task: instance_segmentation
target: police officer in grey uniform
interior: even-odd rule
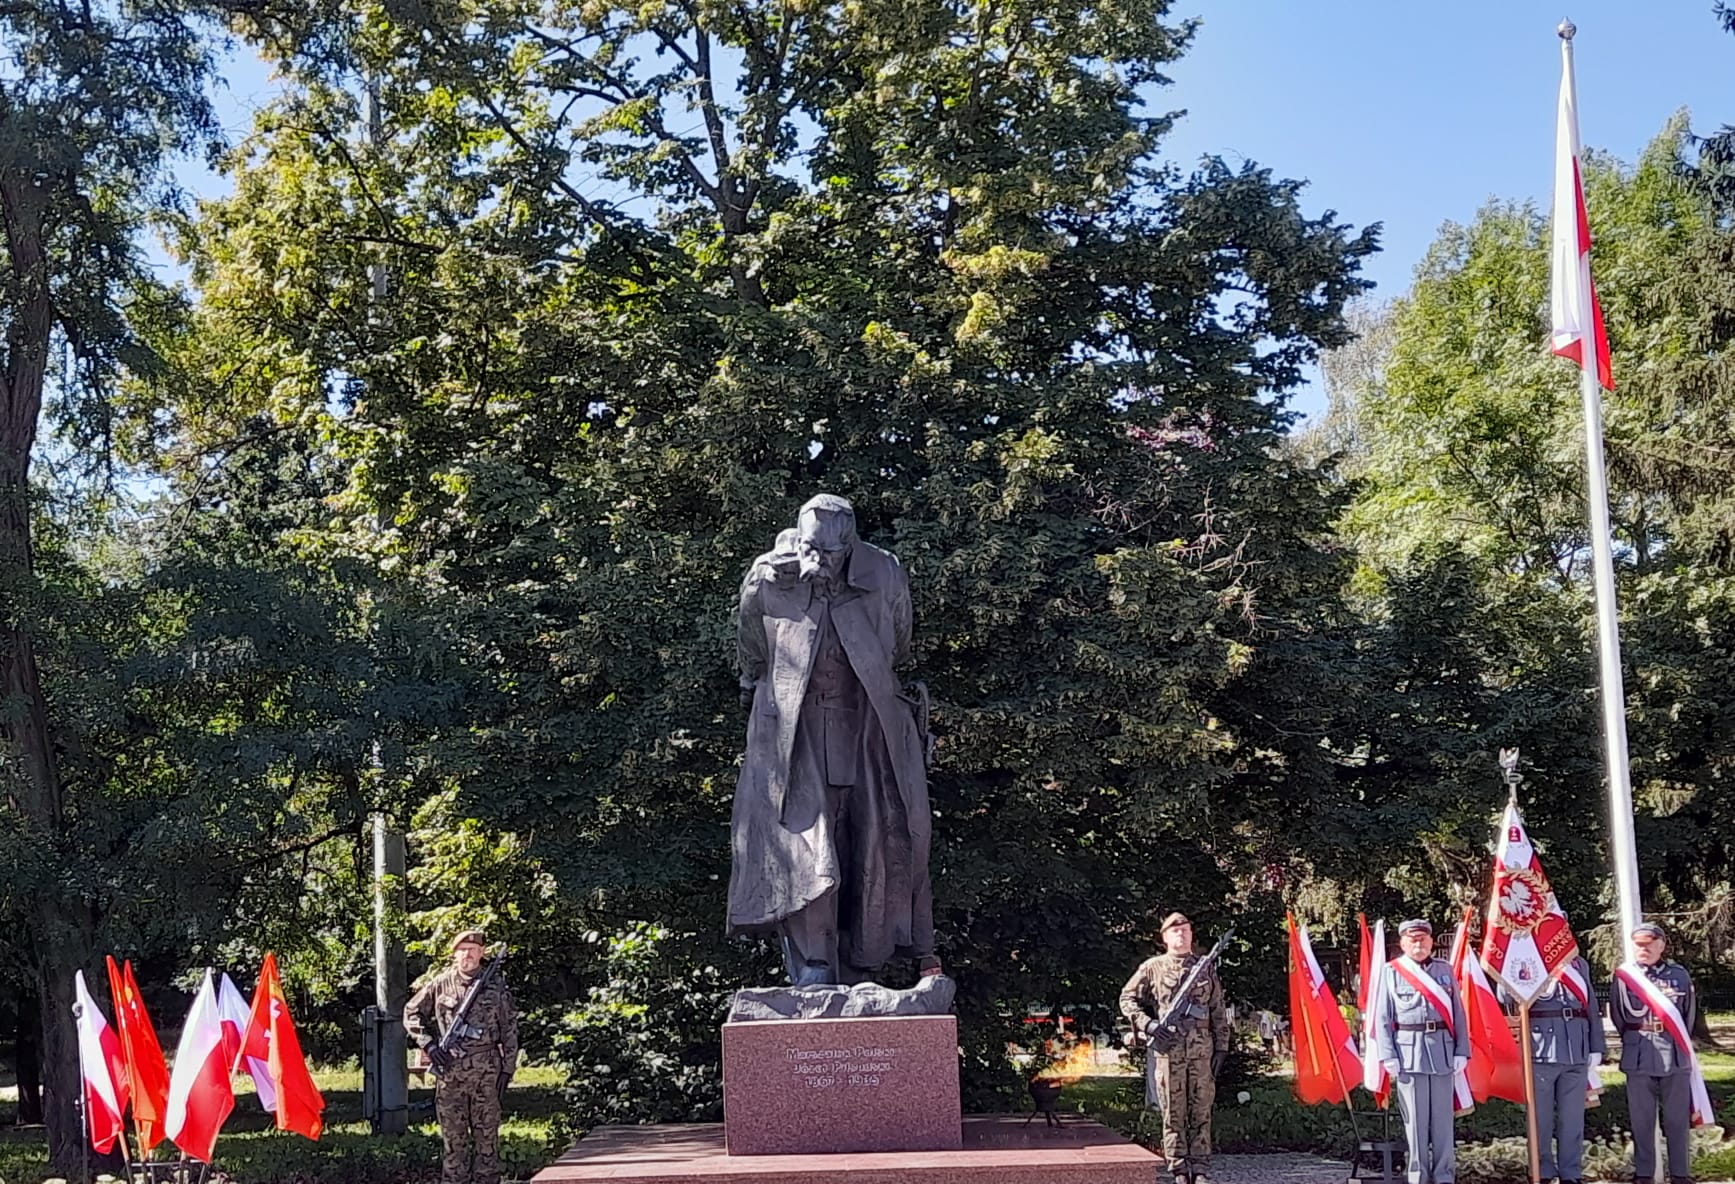
[[[1691,1066],[1645,998],[1616,978],[1610,989],[1610,1016],[1622,1039],[1621,1070],[1626,1076],[1628,1107],[1634,1143],[1634,1180],[1648,1183],[1654,1177],[1657,1152],[1655,1140],[1659,1109],[1667,1147],[1668,1175],[1672,1184],[1686,1184],[1690,1180]],[[1647,922],[1633,929],[1635,958],[1643,974],[1674,1002],[1690,1033],[1695,1020],[1695,997],[1690,975],[1682,966],[1666,958],[1666,938],[1660,926]]]
[[[1407,1179],[1410,1184],[1452,1184],[1455,1178],[1453,1074],[1467,1064],[1470,1051],[1469,1031],[1462,1002],[1450,966],[1432,957],[1433,939],[1430,923],[1420,918],[1403,922],[1398,931],[1402,955],[1380,971],[1386,976],[1381,1009],[1374,1023],[1379,1057],[1391,1077],[1403,1117],[1407,1146]],[[1410,983],[1405,971],[1430,979],[1449,1003],[1452,1020],[1448,1026],[1424,989]]]
[[[1592,994],[1589,1006],[1557,980],[1534,999],[1529,1010],[1534,1080],[1534,1093],[1541,1179],[1557,1179],[1563,1184],[1582,1184],[1583,1139],[1589,1070],[1602,1062],[1607,1048],[1601,1013]],[[1588,990],[1591,984],[1590,966],[1581,956],[1572,961]],[[1503,1002],[1512,1003],[1503,986],[1500,992]]]

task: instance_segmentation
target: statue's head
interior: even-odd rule
[[[808,581],[821,576],[828,581],[840,581],[857,538],[853,508],[847,500],[837,495],[821,494],[809,500],[800,511],[797,527],[797,552],[799,556],[801,578]]]

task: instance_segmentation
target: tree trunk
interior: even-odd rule
[[[3,296],[12,311],[5,338],[4,372],[0,377],[0,620],[18,622],[0,632],[0,729],[17,771],[9,781],[14,804],[34,842],[52,849],[60,844],[64,823],[62,795],[32,633],[34,578],[28,467],[37,433],[53,327],[45,233],[46,196],[38,178],[15,168],[0,171],[0,206],[10,267]],[[77,1108],[78,1081],[72,977],[93,946],[90,910],[63,896],[60,884],[39,884],[26,906],[33,945],[42,1042],[40,1048],[43,1110],[53,1170],[69,1178],[77,1173],[82,1135]]]
[[[15,1058],[18,1099],[17,1108],[17,1124],[22,1125],[35,1125],[43,1122],[40,1046],[40,1011],[34,985],[20,992],[17,1001],[17,1017],[15,1039]]]

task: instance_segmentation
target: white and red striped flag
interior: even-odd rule
[[[1602,314],[1590,268],[1591,239],[1584,197],[1570,26],[1563,28],[1563,68],[1559,98],[1553,198],[1551,274],[1551,352],[1572,359],[1588,372],[1594,364],[1598,384],[1605,390],[1614,390],[1609,347]]]
[[[225,1055],[223,1032],[212,972],[208,969],[182,1031],[171,1074],[164,1128],[167,1135],[186,1154],[205,1163],[211,1162],[215,1141],[234,1104],[231,1079],[232,1059]]]
[[[1390,1077],[1379,1058],[1376,1024],[1383,1000],[1387,962],[1383,919],[1377,920],[1371,933],[1364,914],[1359,916],[1360,933],[1359,984],[1358,1004],[1361,1014],[1362,1062],[1362,1084],[1374,1097],[1383,1110],[1388,1104],[1391,1087]]]
[[[268,1033],[252,1022],[252,1009],[226,972],[221,976],[218,987],[218,1007],[222,1023],[225,1055],[236,1072],[245,1069],[253,1079],[262,1109],[268,1112],[276,1111],[276,1090],[270,1074]]]
[[[80,1065],[88,1134],[94,1150],[107,1154],[124,1132],[123,1116],[129,1097],[127,1072],[119,1040],[88,991],[82,970],[75,971],[75,1008]]]

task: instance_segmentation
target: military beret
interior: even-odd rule
[[[1430,922],[1425,919],[1416,918],[1402,922],[1398,927],[1398,934],[1402,935],[1417,930],[1432,934],[1432,927]]]
[[[1173,912],[1165,918],[1162,924],[1161,931],[1166,932],[1171,929],[1183,925],[1191,925],[1190,920],[1180,912]]]
[[[1643,922],[1635,927],[1631,935],[1636,938],[1643,934],[1658,939],[1666,940],[1666,934],[1660,925],[1650,922]]]
[[[454,952],[461,945],[468,943],[485,946],[486,942],[484,931],[480,929],[468,929],[458,933],[451,943],[451,948]]]

